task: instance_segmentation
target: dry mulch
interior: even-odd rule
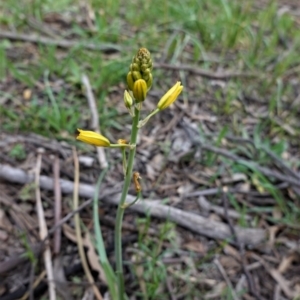
[[[205,75],[200,69],[188,70],[193,76],[188,77],[186,89],[190,91],[188,103],[180,100],[172,108],[158,115],[140,131],[135,168],[142,176],[143,197],[159,204],[168,197],[167,205],[204,218],[209,222],[214,221],[220,222],[229,230],[231,238],[227,240],[196,233],[175,220],[176,226],[170,225],[169,231],[172,237],[163,239],[156,255],[167,270],[167,279],[161,285],[161,293],[172,299],[185,299],[191,289],[205,292],[205,299],[221,299],[227,287],[233,290],[232,299],[295,299],[300,296],[300,224],[288,224],[277,221],[285,217],[274,197],[246,172],[230,170],[230,166],[243,160],[249,163],[256,163],[247,156],[247,151],[255,154],[257,150],[252,140],[228,135],[218,142],[219,125],[228,123],[228,116],[218,116],[210,107],[219,105],[214,96],[215,89],[226,89],[231,74],[210,73]],[[35,184],[31,183],[18,183],[12,174],[10,179],[0,176],[0,300],[22,299],[27,292],[35,290],[36,298],[41,298],[47,290],[42,253],[43,245],[40,238],[36,206]],[[74,141],[70,135],[65,133],[66,141],[58,141],[32,134],[14,134],[0,133],[0,175],[3,164],[32,175],[36,167],[38,149],[43,149],[41,175],[54,178],[55,168],[59,167],[59,178],[72,182],[74,178],[74,171],[71,145]],[[52,259],[55,264],[54,270],[59,294],[65,299],[81,299],[90,293],[90,288],[84,276],[77,249],[73,218],[63,221],[61,234],[49,235],[49,244],[54,254]],[[150,258],[139,248],[140,238],[146,245],[159,244],[167,215],[163,221],[152,216],[149,228],[145,228],[141,220],[145,215],[132,210],[127,210],[124,222],[124,255],[126,259],[126,287],[130,295],[143,290],[143,262]],[[299,207],[300,183],[298,169],[286,166],[281,158],[271,157],[268,166],[254,165],[271,181],[286,202]],[[251,134],[259,119],[265,117],[268,109],[268,103],[245,93],[234,104],[234,112],[241,110],[238,119]],[[118,150],[106,151],[108,161],[112,163],[101,188],[101,193],[114,195],[120,191],[123,178],[122,172],[121,155]],[[51,231],[55,225],[54,201],[60,201],[62,218],[72,213],[72,193],[66,193],[58,200],[50,188],[41,190],[47,226]],[[92,147],[83,149],[80,145],[78,152],[80,163],[80,182],[93,186],[99,175],[100,168],[96,151]],[[99,209],[108,254],[113,265],[113,237],[115,205],[106,201]],[[24,99],[26,86],[11,78],[7,78],[0,86],[1,91],[14,94],[16,98],[12,104],[9,99],[2,99],[2,105],[13,105],[18,111]],[[243,244],[237,236],[237,225],[248,228],[256,228],[265,232],[267,237],[262,242],[253,244]],[[88,260],[98,287],[104,295],[107,287],[99,277],[99,265],[95,254],[91,254],[91,244],[85,233],[85,246]],[[127,113],[120,100],[123,96],[117,91],[125,88],[121,85],[110,92],[110,101],[106,104],[117,109],[121,120]],[[93,232],[92,209],[90,204],[80,209],[80,217],[88,232]],[[23,58],[16,47],[11,59],[35,59],[37,48],[30,43],[22,50]],[[57,94],[61,89],[72,90],[72,86],[59,78],[51,78],[51,85]],[[125,125],[122,132],[116,129],[107,130],[109,137],[128,138],[130,126]],[[149,102],[145,103],[145,109],[152,110],[161,92],[155,89],[150,92]],[[292,146],[285,156],[291,163],[299,159],[298,149]],[[17,144],[22,146],[25,156],[17,159],[10,154]],[[170,66],[157,65],[167,78],[175,75]],[[44,85],[37,83],[30,93],[42,96]],[[206,86],[206,93],[198,96],[196,92],[198,86]],[[204,132],[202,137],[197,129],[200,123]],[[81,203],[88,201],[88,197],[81,197]],[[213,162],[210,166],[206,161],[213,158]],[[245,77],[245,83],[249,74],[238,74]],[[83,120],[87,128],[90,120]],[[133,185],[129,194],[134,195]],[[235,195],[233,202],[230,195]]]

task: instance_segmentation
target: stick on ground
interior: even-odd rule
[[[199,234],[207,236],[214,239],[220,239],[222,240],[231,238],[232,236],[229,226],[224,223],[210,220],[194,213],[185,212],[179,209],[164,205],[160,201],[144,200],[134,205],[129,209],[145,214],[149,214],[152,216],[172,221],[179,225]],[[263,242],[266,238],[266,232],[264,229],[256,228],[243,228],[236,226],[235,231],[240,241],[246,245],[256,245]],[[33,176],[20,169],[15,168],[5,165],[0,164],[0,178],[16,183],[23,184],[33,182]],[[92,198],[95,191],[95,185],[81,184],[79,186],[79,195],[84,198]],[[61,179],[60,182],[62,193],[67,194],[72,194],[74,189],[74,184],[70,181]],[[117,205],[119,203],[120,193],[118,193],[108,196],[98,196],[104,202]],[[53,190],[53,180],[50,178],[45,176],[41,176],[40,181],[40,187],[49,190]],[[134,196],[128,195],[126,202],[131,203],[135,198]]]
[[[42,205],[40,189],[40,174],[42,158],[42,153],[41,150],[38,154],[35,175],[36,200],[36,202],[37,214],[39,223],[40,233],[40,237],[42,241],[48,235],[43,206]],[[54,280],[52,263],[51,258],[51,252],[48,242],[47,244],[44,253],[44,257],[45,267],[49,284],[48,283],[49,293],[49,299],[52,300],[56,300],[55,285]]]
[[[100,134],[101,134],[100,129],[99,118],[98,111],[95,99],[90,83],[89,79],[84,73],[82,76],[82,83],[84,86],[86,91],[86,95],[91,113],[91,126],[93,130]],[[106,159],[104,148],[100,147],[97,147],[98,160],[101,168],[104,169],[108,167],[108,163]]]

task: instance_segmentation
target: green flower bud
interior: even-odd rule
[[[153,65],[151,58],[150,53],[146,48],[140,48],[136,55],[136,56],[133,57],[132,62],[130,65],[130,71],[127,75],[127,82],[129,90],[133,91],[134,87],[134,83],[139,80],[143,79],[146,84],[147,90],[146,88],[146,92],[151,88],[153,80],[151,72]],[[136,102],[141,102],[145,100],[139,100]],[[134,94],[135,99],[136,98],[137,101],[137,99]]]
[[[126,107],[126,108],[130,109],[133,104],[133,100],[131,96],[128,92],[129,91],[125,90],[124,95],[124,103]]]
[[[140,62],[141,61],[144,60],[146,64],[150,59],[150,52],[145,48],[140,48],[136,56]]]
[[[136,63],[132,63],[130,67],[130,70],[133,71],[140,71],[140,66]]]
[[[134,57],[132,61],[133,61],[133,63],[139,64],[140,62],[138,58],[136,57]]]
[[[135,81],[139,79],[142,79],[142,76],[140,72],[138,71],[134,71],[130,73],[132,73],[132,76],[134,80]]]
[[[145,72],[147,69],[149,69],[147,64],[143,64],[141,65],[141,68],[140,68],[142,72]],[[150,71],[150,70],[149,71]]]
[[[149,78],[146,82],[147,86],[147,90],[149,91],[151,87],[153,82],[153,78],[151,72],[149,75]]]
[[[146,81],[150,80],[149,79],[150,74],[151,74],[149,69],[146,69],[145,73],[144,71],[143,74],[143,79]]]
[[[129,90],[132,90],[133,89],[134,81],[132,75],[132,74],[130,71],[127,75],[127,82]]]

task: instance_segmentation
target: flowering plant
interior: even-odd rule
[[[151,117],[160,111],[169,107],[177,98],[184,88],[179,81],[163,95],[157,105],[157,108],[147,116],[144,120],[140,120],[140,113],[142,109],[142,105],[146,98],[148,92],[152,86],[153,80],[152,71],[153,65],[150,53],[146,48],[141,48],[133,58],[130,66],[130,70],[127,75],[127,81],[128,89],[124,93],[124,103],[129,112],[132,117],[132,125],[130,142],[128,144],[123,140],[118,140],[118,144],[112,144],[107,138],[100,134],[95,132],[78,129],[79,133],[77,137],[77,140],[99,147],[115,148],[117,147],[121,149],[123,156],[124,182],[120,201],[118,206],[115,227],[115,256],[116,266],[115,275],[112,275],[112,269],[110,264],[106,270],[107,281],[114,281],[109,286],[110,293],[113,300],[122,300],[127,298],[124,287],[123,265],[122,252],[122,223],[125,209],[135,203],[139,199],[141,192],[140,177],[138,172],[133,172],[134,158],[135,158],[137,137],[139,129],[147,123]],[[131,203],[126,203],[126,199],[131,181],[133,180],[137,194],[136,199]],[[101,231],[96,230],[96,243],[101,245],[102,253],[104,248]],[[93,222],[100,222],[97,219]],[[128,153],[125,152],[128,148]],[[103,255],[106,257],[106,253]]]

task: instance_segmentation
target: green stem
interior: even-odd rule
[[[101,173],[98,180],[95,191],[94,195],[93,208],[93,215],[95,232],[96,240],[96,245],[101,264],[104,271],[112,300],[117,300],[116,282],[116,278],[112,268],[107,257],[105,246],[102,234],[100,222],[99,217],[99,192],[100,186],[105,175],[107,171],[106,167]]]
[[[136,147],[133,147],[129,152],[128,162],[127,165],[127,169],[121,197],[118,207],[117,212],[115,230],[115,248],[116,270],[117,280],[118,284],[119,300],[123,300],[125,291],[124,286],[123,266],[122,251],[122,223],[125,209],[124,206],[128,192],[132,177],[133,164],[136,151]],[[132,145],[136,145],[138,130],[137,126],[139,121],[140,114],[139,110],[135,108],[135,115],[133,119],[131,136],[130,143]]]
[[[141,192],[138,192],[135,200],[130,203],[123,204],[125,205],[123,206],[125,209],[130,207],[136,203],[140,198],[141,196]]]

